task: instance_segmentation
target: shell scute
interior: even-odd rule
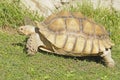
[[[53,14],[48,17],[47,18],[44,22],[45,24],[49,24],[51,21],[52,20],[57,18],[57,15],[55,14]]]
[[[86,44],[83,51],[84,54],[91,54],[92,44],[92,39],[87,39]]]
[[[55,44],[55,34],[51,33],[50,34],[47,38],[49,40],[54,44]]]
[[[100,36],[106,35],[106,33],[103,27],[102,27],[98,25],[94,24],[95,28],[95,35]]]
[[[62,48],[64,46],[65,42],[65,41],[67,37],[65,34],[58,34],[56,37],[55,46],[59,48]]]
[[[92,52],[90,52],[94,54],[99,53],[99,40],[98,39],[94,39],[93,42]]]
[[[64,50],[68,51],[68,52],[73,50],[75,41],[75,37],[71,36],[69,36],[68,38],[67,36],[66,42],[64,46]]]
[[[105,47],[106,49],[107,47],[107,49],[111,47],[111,46],[107,41],[105,38],[103,41],[103,43]]]
[[[83,23],[83,31],[85,34],[92,35],[94,34],[94,28],[93,23],[88,22],[90,21],[84,20]]]
[[[74,48],[74,53],[82,53],[83,50],[85,45],[84,46],[85,42],[85,39],[82,37],[78,37],[75,44],[76,44]]]
[[[77,19],[72,18],[68,18],[67,20],[66,18],[66,27],[68,31],[73,31],[77,32],[81,30],[80,29],[79,20]]]
[[[60,18],[55,20],[50,24],[49,23],[48,28],[53,31],[56,32],[57,31],[61,31],[65,30],[65,24],[64,19]]]
[[[105,47],[103,41],[104,40],[99,40],[99,46],[100,52],[101,52],[105,51]]]

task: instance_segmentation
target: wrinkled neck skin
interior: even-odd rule
[[[30,27],[30,25],[28,30],[27,28],[24,32],[25,35],[30,36],[30,35],[35,33],[35,27]]]

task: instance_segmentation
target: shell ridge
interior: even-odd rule
[[[100,52],[99,47],[99,41],[96,37],[97,41],[98,45],[97,43],[98,46],[98,52]]]
[[[103,43],[103,39],[101,40],[102,42],[101,44],[104,48],[105,50],[105,47]]]
[[[76,50],[75,49],[75,47],[77,43],[77,37],[75,35],[75,39],[72,51]]]
[[[83,32],[83,19],[79,19],[80,23],[79,21],[80,31],[82,34]]]
[[[64,20],[65,26],[65,30],[67,30],[67,26],[66,17]]]
[[[98,47],[100,53],[100,47],[99,38],[98,40]]]
[[[90,40],[92,41],[91,46],[90,55],[92,53],[93,47],[93,38]]]
[[[75,16],[73,16],[72,12],[69,12],[71,16],[71,18],[75,18]]]
[[[66,37],[65,41],[63,45],[63,49],[64,48],[66,44],[68,39],[68,35],[66,35]]]
[[[96,38],[93,39],[95,40],[96,39],[97,40],[97,44],[96,44],[98,49],[97,53],[100,52],[98,45],[99,47],[99,40]],[[95,44],[94,42],[93,44]],[[93,46],[94,48],[94,45]],[[92,49],[92,51],[93,51],[93,50]]]
[[[83,38],[85,39],[83,50],[81,51],[83,54],[86,47],[87,42],[87,38]]]
[[[95,29],[96,27],[94,23],[93,26],[94,27],[93,30],[93,37],[96,38]]]

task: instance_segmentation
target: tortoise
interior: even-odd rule
[[[29,37],[29,38],[26,45],[28,55],[34,55],[38,50],[38,49],[52,53],[59,54],[59,55],[76,56],[98,56],[102,57],[107,67],[113,67],[114,65],[114,61],[111,56],[111,49],[113,45],[114,47],[114,43],[112,43],[108,33],[102,25],[98,24],[94,21],[87,18],[80,12],[61,11],[57,13],[55,13],[53,14],[48,17],[42,22],[34,21],[36,22],[36,26],[31,25],[27,25],[19,27],[19,32],[22,34],[28,35]]]

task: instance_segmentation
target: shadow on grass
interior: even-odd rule
[[[78,60],[84,61],[84,60],[88,62],[95,62],[100,64],[105,65],[102,57],[98,56],[83,56],[77,57],[73,56],[59,55],[54,53],[50,53],[43,51],[40,50],[38,51],[45,55],[52,55],[58,57],[62,57],[66,59],[73,59],[77,61]]]
[[[66,59],[73,59],[77,61],[78,60],[84,61],[84,60],[88,62],[95,62],[100,64],[105,65],[103,61],[102,57],[98,56],[82,56],[78,57],[72,56],[60,55],[53,53],[46,52],[46,51],[39,50],[37,51],[42,53],[40,54],[48,55],[52,55],[58,57],[62,57]],[[25,43],[14,43],[11,45],[15,46],[19,46],[24,47],[23,52],[26,53],[26,56],[30,56],[31,55],[27,55],[27,50],[25,46]],[[26,41],[27,40],[23,41],[26,42]]]

